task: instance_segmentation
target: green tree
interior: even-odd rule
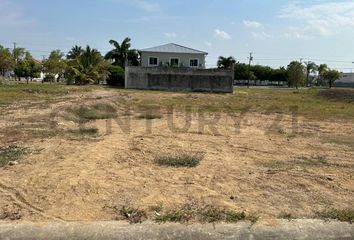
[[[66,68],[66,62],[64,58],[64,53],[63,53],[59,50],[55,50],[51,52],[49,57],[43,63],[44,71],[49,74],[54,75],[54,76],[58,74],[58,81],[62,75],[63,75]]]
[[[13,70],[14,66],[15,66],[15,62],[10,50],[0,45],[0,75],[4,76],[7,71]]]
[[[33,81],[32,80],[33,78],[38,77],[41,70],[41,65],[33,58],[29,52],[25,51],[24,54],[25,57],[21,59],[19,58],[14,69],[14,71],[16,75],[19,79],[22,77],[26,79],[28,85],[29,80]]]
[[[253,66],[251,66],[251,70],[254,74],[258,80],[269,80],[271,79],[272,71],[273,69],[267,66],[257,65]]]
[[[230,69],[236,62],[235,58],[231,56],[230,57],[226,57],[220,56],[217,62],[217,65],[219,69]]]
[[[328,70],[323,73],[323,78],[328,81],[329,85],[329,88],[332,88],[333,83],[337,80],[341,78],[341,73],[339,71],[335,70]]]
[[[69,61],[67,71],[67,75],[69,83],[72,82],[78,85],[93,84],[97,84],[109,75],[109,70],[108,72],[109,63],[105,62],[100,52],[95,49],[91,49],[88,45],[83,51],[81,55],[76,58],[76,59]]]
[[[309,82],[310,75],[311,73],[315,73],[318,69],[318,67],[314,62],[308,61],[310,62],[305,62],[306,72],[306,84],[308,87],[310,83]]]
[[[305,81],[305,69],[303,65],[299,62],[298,61],[294,61],[290,63],[287,68],[288,76],[288,82],[289,86],[294,87],[295,85],[296,89],[300,86],[304,86],[303,85]]]
[[[122,67],[124,70],[126,61],[129,61],[133,66],[137,66],[139,63],[139,59],[138,55],[137,50],[133,49],[131,49],[131,39],[129,38],[125,38],[120,45],[117,41],[113,40],[110,40],[109,43],[115,47],[105,55],[105,59],[108,60],[113,60],[113,65]]]
[[[287,69],[284,68],[286,67],[281,67],[277,69],[273,69],[271,74],[270,81],[278,82],[282,81],[283,82],[287,81],[288,79]]]
[[[83,50],[81,46],[79,46],[75,45],[68,53],[67,55],[67,59],[71,60],[75,59],[80,56],[83,52]]]

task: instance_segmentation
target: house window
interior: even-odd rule
[[[170,64],[172,67],[177,66],[179,66],[179,58],[171,58],[170,60]]]
[[[199,59],[190,59],[190,67],[199,67]]]
[[[156,57],[149,57],[149,66],[158,66],[158,58]]]

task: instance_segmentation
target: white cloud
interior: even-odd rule
[[[212,43],[207,41],[205,41],[204,44],[208,47],[212,47]]]
[[[254,21],[244,20],[243,23],[244,27],[249,28],[260,28],[264,26],[260,23],[256,21]]]
[[[278,17],[281,18],[294,20],[299,22],[300,26],[291,26],[285,34],[285,36],[291,38],[306,39],[320,37],[326,37],[345,29],[354,30],[354,1],[342,1],[340,2],[321,2],[308,6],[297,4],[290,4],[282,8],[282,9]]]
[[[231,37],[227,32],[217,29],[215,29],[214,32],[214,37],[217,39],[223,40],[227,40],[231,39]]]
[[[14,4],[14,3],[7,0],[0,0],[0,28],[18,28],[31,26],[36,22],[32,19],[30,19],[24,16],[24,15],[18,6]]]
[[[176,38],[177,36],[177,34],[173,32],[168,32],[164,33],[165,37],[170,38]]]

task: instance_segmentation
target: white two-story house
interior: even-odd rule
[[[205,59],[208,53],[172,43],[167,44],[155,47],[139,50],[139,52],[141,59],[141,67],[176,67],[199,68],[205,68]]]

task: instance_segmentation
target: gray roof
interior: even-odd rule
[[[170,44],[167,44],[155,47],[139,50],[139,52],[150,52],[169,53],[180,53],[197,54],[209,54],[206,52],[201,51],[186,47],[176,44],[172,43],[168,43]]]

